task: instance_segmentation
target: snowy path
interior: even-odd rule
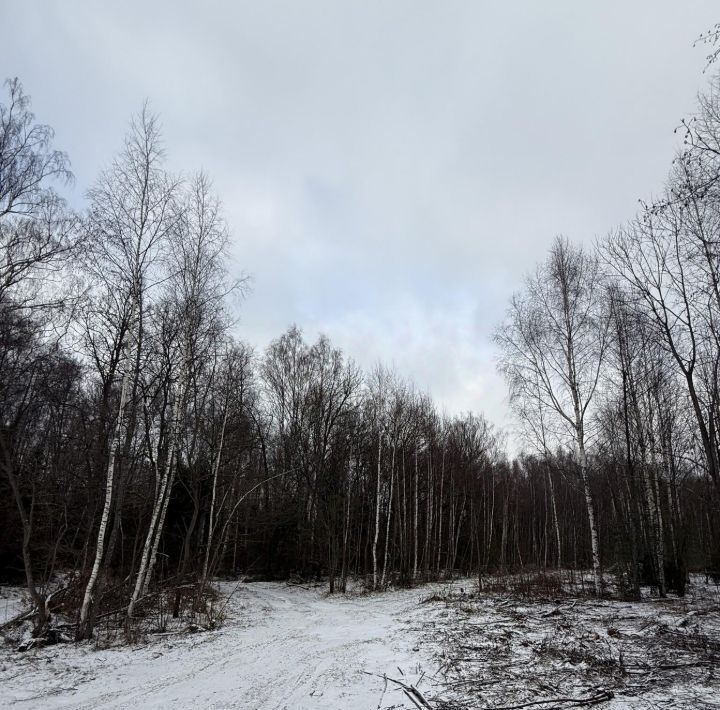
[[[135,648],[94,651],[90,645],[76,647],[64,644],[32,653],[0,656],[0,705],[19,708],[165,708],[324,709],[414,708],[402,691],[390,684],[384,693],[384,680],[371,674],[384,674],[414,684],[433,669],[431,661],[415,650],[416,632],[424,611],[417,603],[429,590],[400,591],[370,596],[326,597],[320,592],[276,583],[240,584],[228,606],[226,623],[218,632],[168,637]],[[221,585],[222,592],[229,593],[235,585]]]

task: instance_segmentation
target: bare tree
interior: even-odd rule
[[[49,402],[43,394],[52,378],[50,370],[63,362],[63,356],[56,354],[57,348],[41,335],[50,323],[40,321],[42,306],[61,305],[61,300],[51,296],[48,281],[50,273],[59,270],[76,245],[75,223],[53,183],[67,184],[72,178],[67,155],[53,148],[54,131],[49,126],[36,123],[28,97],[17,79],[5,81],[9,96],[8,103],[0,103],[0,368],[3,383],[0,398],[0,459],[11,489],[23,529],[22,552],[27,587],[36,609],[36,634],[43,630],[48,618],[46,599],[38,584],[32,547],[35,515],[36,481],[32,480],[29,510],[22,472],[29,470],[22,459],[23,443],[43,420]]]
[[[167,510],[175,478],[175,463],[179,428],[188,390],[197,381],[199,373],[213,360],[214,350],[219,347],[228,325],[224,312],[224,300],[231,288],[227,282],[223,259],[226,252],[228,235],[218,199],[212,194],[210,182],[204,174],[198,174],[188,189],[169,235],[170,250],[165,259],[169,272],[165,286],[171,317],[175,322],[173,343],[163,351],[171,355],[167,368],[175,373],[169,382],[173,390],[166,399],[174,401],[165,444],[165,463],[156,469],[155,499],[134,589],[128,609],[128,617],[132,617],[138,598],[145,593],[152,577]],[[214,523],[214,504],[210,513],[209,534],[211,543]],[[223,432],[215,466],[215,480],[222,450]],[[209,544],[203,574],[207,574]]]
[[[572,441],[583,487],[590,531],[595,590],[598,595],[602,590],[599,540],[593,496],[590,483],[587,447],[591,434],[592,406],[598,387],[602,365],[608,342],[608,319],[602,309],[600,275],[597,259],[581,249],[571,246],[566,239],[558,238],[553,245],[548,258],[526,282],[524,291],[513,298],[506,321],[496,333],[495,340],[502,349],[501,368],[510,384],[512,399],[520,404],[532,400],[553,416],[552,433],[559,442]]]
[[[125,480],[121,470],[116,488],[116,460],[120,452],[128,453],[135,435],[136,407],[145,337],[146,319],[149,307],[148,296],[162,279],[157,271],[162,246],[167,243],[178,218],[176,199],[177,182],[169,177],[162,166],[164,155],[158,121],[146,105],[139,116],[133,120],[122,151],[89,192],[90,207],[87,219],[87,230],[93,242],[85,267],[95,281],[95,292],[115,308],[111,325],[115,333],[106,376],[110,384],[116,372],[122,371],[119,402],[105,468],[105,495],[98,528],[94,560],[85,589],[77,636],[84,639],[92,634],[90,607],[103,560],[106,555],[105,542],[114,494],[116,515],[111,542],[115,539],[119,524]],[[90,332],[87,341],[94,342],[97,334]]]

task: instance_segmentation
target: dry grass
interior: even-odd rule
[[[530,702],[532,708],[562,708],[596,705],[614,709],[668,707],[694,709],[720,707],[720,597],[715,587],[704,584],[701,578],[694,579],[687,597],[629,602],[613,598],[594,599],[565,583],[561,575],[534,574],[492,578],[483,583],[482,590],[453,587],[424,601],[435,611],[425,629],[426,641],[435,644],[440,665],[435,707],[445,709],[518,707]]]

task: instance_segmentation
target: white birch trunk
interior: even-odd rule
[[[589,482],[586,453],[581,441],[578,445],[579,461],[590,530],[591,538],[591,549],[593,569],[593,575],[595,594],[600,597],[602,591],[602,575],[600,563],[599,541],[593,500]]]
[[[159,490],[156,496],[150,523],[146,536],[142,553],[140,567],[131,599],[127,611],[127,617],[132,617],[137,600],[146,592],[153,567],[151,556],[155,554],[157,547],[156,540],[159,538],[164,520],[164,513],[172,484],[173,475],[172,473],[176,439],[182,394],[179,393],[174,403],[168,448],[164,469],[160,481]]]
[[[414,490],[414,516],[413,527],[414,549],[413,570],[412,579],[415,580],[417,576],[418,562],[418,486],[419,482],[418,463],[418,454],[417,447],[416,445],[415,454],[415,467]]]
[[[559,570],[562,565],[561,538],[555,491],[551,473],[549,469],[546,470],[549,486],[551,503],[556,540],[557,550],[557,556],[556,565]]]
[[[381,474],[381,462],[382,440],[382,434],[378,434],[378,454],[377,475],[376,498],[375,523],[375,529],[372,549],[373,563],[373,589],[377,589],[378,582],[377,548],[379,537],[380,515]]]
[[[215,525],[215,511],[216,501],[217,481],[224,442],[224,438],[228,415],[229,407],[226,405],[221,432],[218,453],[215,462],[213,474],[213,481],[208,530],[208,536],[203,567],[202,579],[204,584],[207,579],[210,555]]]
[[[128,395],[130,374],[126,371],[123,376],[118,414],[107,466],[105,499],[99,527],[95,557],[91,573],[86,586],[82,603],[78,631],[78,639],[87,638],[92,631],[88,627],[89,613],[95,587],[104,553],[105,537],[110,512],[113,490],[114,471],[116,455],[121,441],[124,425],[124,418]]]
[[[396,452],[395,444],[393,442],[390,478],[390,485],[387,510],[386,527],[386,533],[384,551],[384,557],[381,581],[381,587],[385,587],[386,581],[389,543],[391,518],[392,512],[392,506],[394,482],[395,456]]]
[[[438,537],[437,546],[436,569],[438,575],[440,571],[442,546],[443,506],[444,477],[445,465],[445,441],[443,445],[441,461],[440,482],[438,509],[437,517],[438,523]]]
[[[646,492],[649,509],[655,558],[657,568],[658,590],[661,597],[666,597],[666,587],[664,569],[664,540],[662,514],[660,506],[659,490],[657,476],[658,469],[654,449],[654,436],[651,440],[651,469],[646,472]]]
[[[169,477],[157,527],[155,533],[152,551],[146,575],[141,590],[141,595],[146,595],[153,573],[157,558],[157,553],[164,525],[165,516],[174,482],[176,467],[172,466]]]

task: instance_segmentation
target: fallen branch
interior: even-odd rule
[[[540,614],[540,618],[546,618],[569,611],[575,607],[577,600],[575,600],[569,605],[565,606],[559,605],[555,607],[551,610]]]
[[[389,681],[395,684],[402,689],[405,694],[419,710],[432,710],[432,707],[419,690],[415,686],[406,684],[396,679],[390,677],[385,674],[381,675],[364,671],[362,671],[368,675],[372,675],[383,679],[386,683]]]
[[[18,624],[33,617],[37,612],[37,607],[34,607],[29,610],[21,613],[0,625],[0,631]]]
[[[552,704],[562,704],[568,707],[577,707],[594,705],[611,700],[615,695],[609,691],[604,691],[589,698],[554,698],[545,700],[535,701],[509,706],[497,706],[491,710],[516,710],[533,706]]]
[[[641,670],[645,672],[650,672],[660,670],[675,670],[684,668],[705,667],[715,665],[715,660],[702,660],[700,661],[671,664],[650,665],[638,664],[627,666],[628,669],[635,670]]]

